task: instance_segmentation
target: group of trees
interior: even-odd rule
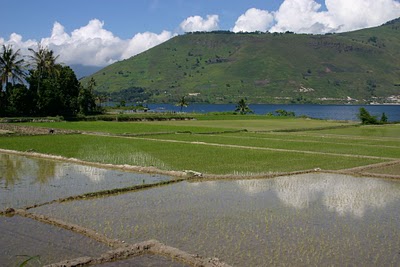
[[[15,51],[11,45],[7,46],[3,45],[0,54],[0,75],[1,79],[0,102],[0,116],[54,116],[58,115],[67,116],[73,116],[79,113],[84,114],[95,113],[97,109],[95,102],[94,93],[95,81],[92,79],[86,87],[81,85],[74,72],[70,67],[57,63],[58,56],[51,50],[39,44],[37,49],[29,49],[30,54],[27,61],[21,54],[19,49]]]
[[[388,118],[385,113],[382,113],[381,118],[380,117],[379,121],[377,117],[372,115],[363,107],[362,106],[359,110],[358,117],[361,121],[362,124],[368,124],[372,125],[377,124],[383,124],[388,123]]]

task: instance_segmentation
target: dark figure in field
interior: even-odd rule
[[[54,134],[54,129],[49,129],[49,134]]]

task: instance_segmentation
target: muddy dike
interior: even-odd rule
[[[83,257],[52,264],[45,266],[48,267],[64,267],[87,266],[91,266],[111,262],[117,263],[122,260],[128,259],[148,254],[161,256],[174,261],[182,263],[188,266],[202,267],[229,267],[230,265],[222,262],[217,258],[207,258],[197,255],[193,255],[175,248],[166,245],[156,240],[151,240],[131,245],[126,245],[117,249],[106,252],[97,258]]]
[[[325,172],[332,173],[345,174],[354,176],[365,177],[375,178],[386,179],[391,179],[396,180],[400,179],[400,174],[386,174],[374,173],[373,170],[379,168],[388,168],[394,166],[399,166],[400,164],[400,160],[397,160],[393,161],[374,164],[346,169],[334,171],[327,171]]]
[[[103,196],[107,196],[116,195],[124,193],[137,191],[151,188],[164,186],[184,181],[184,179],[176,179],[174,180],[166,181],[158,183],[150,184],[139,185],[128,187],[105,190],[96,192],[86,193],[81,195],[71,196],[54,200],[52,201],[40,204],[36,204],[31,206],[25,207],[25,210],[36,208],[41,206],[48,205],[56,203],[63,203],[63,202],[79,200],[95,198],[99,198]],[[10,209],[13,210],[13,208],[9,208],[2,212],[0,210],[0,215],[9,213]]]
[[[86,257],[86,256],[47,265],[47,267],[63,267],[86,266],[90,266],[110,262],[118,262],[118,261],[132,258],[146,254],[158,255],[164,258],[185,264],[189,266],[220,267],[229,267],[229,265],[220,261],[218,258],[206,258],[199,255],[193,255],[173,247],[168,246],[156,240],[149,240],[144,242],[133,244],[128,244],[123,241],[108,238],[104,235],[92,230],[78,225],[65,222],[61,220],[42,215],[31,213],[20,209],[16,210],[12,209],[7,209],[7,216],[19,216],[32,219],[40,222],[62,228],[85,236],[114,248],[114,250],[111,250],[103,254],[99,257]]]

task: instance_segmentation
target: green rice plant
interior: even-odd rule
[[[353,124],[346,122],[341,122],[331,121],[317,120],[298,118],[294,118],[276,119],[264,116],[253,117],[245,115],[247,116],[239,116],[240,119],[236,118],[212,120],[202,120],[182,121],[154,122],[154,124],[161,125],[191,126],[211,127],[215,127],[229,129],[237,129],[235,130],[245,129],[249,131],[273,131],[293,129],[314,128],[335,127],[348,126]]]
[[[42,153],[62,156],[103,163],[135,165],[139,163],[175,170],[192,170],[204,173],[215,174],[283,172],[318,168],[327,169],[335,169],[348,168],[381,162],[384,160],[354,157],[350,160],[339,155],[304,153],[300,151],[279,151],[241,147],[210,146],[193,142],[162,141],[155,139],[149,140],[137,138],[127,138],[81,135],[55,135],[53,136],[29,136],[0,138],[0,147],[8,149],[23,151],[31,150]]]
[[[287,150],[288,153],[293,152],[305,151],[319,153],[343,154],[344,155],[365,156],[391,158],[400,158],[400,139],[396,146],[390,146],[368,145],[353,143],[340,143],[340,140],[326,142],[322,140],[317,141],[296,139],[296,140],[273,138],[256,138],[254,135],[253,138],[249,138],[245,135],[238,136],[216,135],[193,135],[162,135],[154,137],[155,139],[170,140],[176,140],[190,142],[195,142],[201,144],[216,144],[230,146],[240,146],[257,149],[265,148],[266,149]]]
[[[383,138],[387,138],[400,139],[400,124],[394,124],[390,125],[366,125],[354,128],[344,128],[338,129],[322,130],[317,132],[318,134],[340,135],[351,136],[357,136],[369,138],[376,138],[374,137]],[[316,132],[311,131],[309,132],[316,133]]]
[[[169,121],[165,123],[149,122],[119,122],[97,121],[80,121],[78,122],[57,122],[35,123],[20,123],[24,125],[42,127],[57,129],[63,129],[79,131],[108,133],[117,134],[135,134],[158,133],[163,133],[168,132],[172,133],[179,132],[207,132],[222,131],[227,129],[217,126],[219,125],[211,125],[207,126],[186,124],[185,121]],[[182,124],[176,123],[177,122],[182,122]]]
[[[317,131],[319,132],[285,133],[280,132],[266,133],[238,133],[226,135],[238,138],[252,138],[269,140],[284,141],[306,141],[317,142],[345,144],[355,144],[377,146],[400,146],[400,140],[395,138],[378,137],[369,137],[353,135],[337,135],[329,134],[324,131]]]
[[[297,133],[267,132],[231,132],[243,129],[270,131],[280,129],[320,128],[345,125],[347,123],[292,118],[288,119],[262,119],[244,116],[247,119],[181,121],[126,123],[96,121],[92,122],[63,122],[32,124],[46,127],[115,134],[115,136],[85,135],[57,135],[0,137],[0,148],[24,151],[34,151],[47,154],[76,158],[92,162],[116,164],[125,164],[148,167],[152,166],[164,170],[191,170],[211,174],[233,174],[250,175],[259,173],[282,172],[319,168],[334,170],[359,166],[400,158],[398,151],[400,144],[400,129],[399,125],[369,126],[311,131]],[[224,134],[204,134],[219,131],[232,131]],[[135,135],[160,133],[158,135],[144,136]]]
[[[309,129],[318,128],[350,126],[354,124],[347,122],[341,122],[318,120],[299,118],[278,118],[257,115],[247,116],[236,116],[238,115],[228,116],[198,115],[196,120],[182,120],[160,121],[136,122],[120,122],[98,121],[59,122],[52,122],[32,123],[34,122],[21,123],[21,125],[37,126],[58,129],[65,129],[81,131],[104,132],[117,134],[130,133],[144,133],[188,131],[195,132],[212,132],[228,130],[239,130],[246,129],[249,131],[266,131],[289,130],[308,128]]]
[[[17,265],[18,267],[31,266],[41,266],[40,256],[38,255],[34,256],[24,255],[18,255],[18,257],[22,257],[27,258],[20,263],[17,263]]]

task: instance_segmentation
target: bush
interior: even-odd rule
[[[277,110],[274,112],[278,115],[276,116],[291,117],[295,117],[295,112],[283,110],[281,109]]]
[[[359,110],[358,118],[360,119],[362,124],[379,124],[378,120],[377,120],[376,116],[372,116],[365,108],[361,107]]]
[[[384,112],[383,111],[380,121],[382,123],[387,123],[388,122],[388,118]]]

